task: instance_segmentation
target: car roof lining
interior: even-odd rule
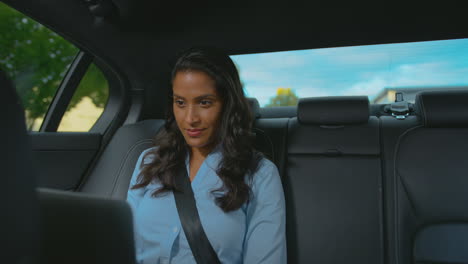
[[[355,2],[349,6],[340,5],[335,7],[323,6],[315,1],[286,5],[270,1],[266,3],[259,2],[255,4],[238,2],[234,4],[220,6],[205,2],[179,4],[168,1],[163,6],[155,1],[109,0],[118,6],[120,15],[118,21],[96,18],[90,23],[91,14],[84,1],[62,1],[68,5],[73,4],[81,7],[76,9],[62,9],[60,13],[47,11],[53,5],[57,5],[57,1],[45,0],[40,4],[33,4],[26,0],[2,0],[44,23],[43,18],[48,17],[46,24],[55,29],[64,22],[63,18],[68,17],[73,23],[63,25],[64,31],[72,33],[79,23],[82,34],[74,34],[73,38],[82,43],[92,43],[86,37],[94,37],[90,29],[112,25],[110,31],[117,30],[122,39],[130,34],[136,38],[131,43],[135,44],[153,39],[159,42],[186,40],[186,45],[205,44],[216,45],[223,48],[231,55],[265,52],[332,47],[448,39],[468,37],[468,32],[462,10],[458,7],[449,3],[439,3],[436,7],[427,4],[423,7],[414,8],[398,6],[394,4],[382,5],[366,5]]]

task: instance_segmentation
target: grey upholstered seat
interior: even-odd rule
[[[123,126],[116,132],[104,151],[98,159],[94,168],[81,187],[79,191],[91,194],[118,199],[126,199],[127,192],[129,187],[130,180],[138,158],[143,151],[153,145],[153,139],[157,132],[164,124],[164,120],[146,120],[133,124]]]
[[[416,104],[421,113],[422,125],[408,130],[400,137],[396,151],[395,169],[396,185],[396,251],[398,264],[417,263],[468,263],[468,91],[447,91],[443,92],[422,92],[416,98]]]
[[[379,136],[379,120],[375,117],[369,117],[369,103],[367,97],[326,97],[301,99],[298,106],[298,118],[290,119],[288,132],[287,165],[284,184],[287,206],[288,263],[319,263],[323,264],[344,263],[378,264],[383,262],[382,226],[381,209],[382,204],[381,181],[381,166]]]

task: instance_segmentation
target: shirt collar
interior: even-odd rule
[[[208,155],[205,159],[204,163],[205,162],[207,162],[210,167],[215,170],[216,170],[220,161],[222,156],[222,152],[223,148],[222,143],[218,143]],[[188,166],[190,158],[190,154],[188,150],[186,157],[185,163],[188,168]]]

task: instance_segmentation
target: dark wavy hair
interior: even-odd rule
[[[178,72],[200,71],[207,74],[214,80],[217,91],[222,101],[222,110],[220,122],[213,145],[222,144],[222,158],[216,171],[223,183],[223,187],[211,191],[226,191],[225,195],[216,198],[217,205],[226,213],[240,208],[242,204],[249,201],[252,192],[246,181],[246,176],[251,181],[254,174],[258,169],[262,155],[253,148],[253,142],[254,136],[252,132],[253,115],[248,101],[244,93],[237,69],[229,56],[222,52],[213,48],[190,48],[181,53],[176,62],[171,75],[172,82]],[[175,174],[180,166],[185,166],[185,159],[189,148],[175,121],[172,102],[168,106],[165,126],[158,132],[154,140],[155,148],[147,153],[145,157],[152,156],[152,161],[148,164],[142,164],[142,169],[138,182],[132,189],[143,188],[155,180],[163,185],[153,193],[153,197],[172,191],[179,191],[175,183]],[[172,90],[170,88],[170,96],[172,101]]]

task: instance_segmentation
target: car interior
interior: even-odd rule
[[[155,133],[164,126],[166,106],[172,102],[169,96],[171,66],[179,50],[193,46],[215,46],[232,55],[364,45],[468,38],[468,29],[463,8],[448,2],[414,4],[387,2],[335,4],[313,1],[307,3],[240,1],[225,3],[203,1],[190,3],[122,0],[69,0],[55,1],[1,0],[5,5],[40,23],[80,49],[65,74],[37,131],[30,131],[24,124],[25,114],[5,67],[0,70],[1,106],[6,120],[1,132],[6,147],[2,165],[6,192],[1,202],[6,216],[2,225],[4,263],[135,263],[131,212],[125,200],[133,170],[142,151],[153,146]],[[417,93],[414,103],[403,101],[380,104],[372,103],[367,96],[321,96],[300,98],[297,106],[262,108],[256,98],[248,97],[254,117],[255,148],[276,164],[279,170],[286,198],[287,246],[288,263],[348,263],[391,264],[468,263],[468,162],[468,90],[428,90]],[[108,82],[109,94],[103,112],[87,132],[60,132],[58,128],[76,89],[91,63],[100,69]]]

